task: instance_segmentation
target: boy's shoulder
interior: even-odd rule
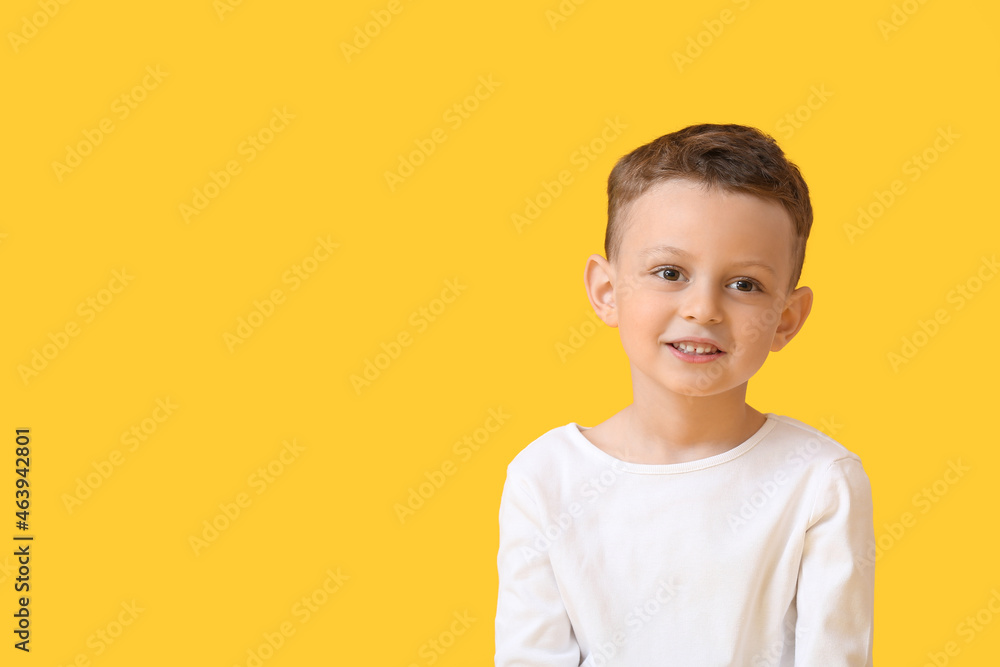
[[[847,458],[854,459],[860,462],[860,457],[827,433],[795,418],[785,415],[767,413],[768,419],[774,422],[775,439],[780,439],[788,445],[804,449],[813,456],[832,462],[836,460]]]
[[[588,442],[576,422],[570,422],[550,429],[533,440],[517,453],[507,466],[505,486],[505,493],[520,493],[532,498],[534,502],[544,506],[548,505],[563,506],[587,493],[587,485],[595,481],[611,483],[617,478],[619,471],[613,460]]]
[[[516,454],[508,465],[508,473],[515,472],[526,473],[530,471],[551,470],[572,455],[577,442],[571,429],[576,430],[576,435],[583,437],[579,432],[577,423],[571,422],[550,429],[533,440]]]
[[[762,469],[780,471],[790,479],[795,478],[803,480],[829,480],[847,475],[856,479],[868,478],[861,458],[829,434],[801,421],[788,416],[769,413],[769,422],[774,424],[770,441],[762,450]]]

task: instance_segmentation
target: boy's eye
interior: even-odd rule
[[[730,284],[735,285],[737,290],[740,291],[749,292],[753,291],[758,288],[752,281],[745,279],[739,279]]]
[[[679,271],[674,268],[666,267],[661,269],[657,270],[657,275],[669,281],[678,281],[681,275]]]

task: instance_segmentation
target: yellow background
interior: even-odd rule
[[[591,329],[582,281],[583,261],[603,243],[606,177],[617,157],[669,131],[700,121],[750,123],[772,134],[801,168],[811,189],[816,215],[802,282],[816,290],[815,307],[806,328],[750,383],[750,404],[825,428],[862,458],[873,484],[878,558],[875,659],[882,665],[923,665],[955,641],[948,665],[993,665],[1000,650],[1000,618],[968,637],[956,629],[1000,591],[996,538],[996,332],[1000,281],[972,281],[1000,246],[995,208],[998,9],[988,3],[720,1],[703,3],[435,2],[310,2],[179,2],[9,0],[2,9],[3,201],[0,234],[3,328],[2,364],[3,543],[13,545],[14,428],[32,429],[31,654],[12,649],[13,555],[0,556],[1,664],[246,665],[283,623],[294,630],[262,665],[492,665],[498,506],[507,462],[530,441],[559,424],[600,422],[631,400],[627,366],[615,330]],[[240,496],[251,502],[197,553],[190,541]],[[283,300],[239,345],[225,340],[277,288]],[[564,169],[573,179],[526,226],[513,223]],[[451,474],[402,522],[396,506],[449,463]],[[872,209],[898,179],[905,188],[860,235],[848,238],[860,208]],[[433,136],[443,140],[393,189],[385,176]],[[69,173],[53,168],[103,123],[114,126]],[[214,175],[225,184],[197,215],[182,215]],[[922,327],[930,329],[903,364],[890,361]],[[378,360],[384,368],[358,391],[350,379]],[[131,452],[121,434],[144,425],[152,432]],[[66,501],[94,473],[101,483],[76,505]],[[252,475],[270,464],[281,471],[263,490]],[[271,464],[292,439],[303,449],[287,464]],[[954,484],[941,481],[951,461],[969,468]],[[36,351],[50,353],[38,375],[24,374]],[[510,416],[483,438],[491,408]],[[348,578],[330,595],[321,586],[337,570]],[[297,285],[288,278],[296,265],[316,269]],[[302,597],[324,600],[303,623]],[[616,119],[625,128],[606,143],[601,130]],[[250,159],[248,136],[271,140]],[[179,406],[159,423],[156,400]],[[453,444],[478,435],[483,442],[476,452]],[[934,160],[914,173],[912,158],[925,153]],[[88,321],[87,298],[107,301]],[[338,245],[330,255],[317,250],[319,237]],[[396,358],[377,356],[403,336]],[[54,348],[68,322],[80,329]],[[979,290],[957,303],[957,286]],[[561,360],[557,343],[579,347]],[[113,271],[133,276],[123,290]],[[219,176],[233,160],[239,173]],[[942,308],[946,322],[927,325]]]

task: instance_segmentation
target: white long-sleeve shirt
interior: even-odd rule
[[[642,667],[665,666],[813,667],[870,666],[872,662],[875,543],[870,482],[858,457],[821,432],[795,419],[767,412],[765,424],[749,439],[725,453],[695,461],[662,465],[625,463],[593,445],[574,422],[551,430],[527,446],[509,464],[499,510],[500,532],[495,664],[499,667]]]

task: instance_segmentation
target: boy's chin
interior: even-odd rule
[[[715,399],[731,393],[741,391],[745,394],[747,382],[740,385],[733,385],[718,378],[706,375],[701,379],[696,379],[691,382],[682,383],[672,382],[665,383],[666,390],[674,395],[690,399],[691,401]]]
[[[690,387],[686,387],[674,392],[679,395],[693,400],[702,399],[709,399],[717,397],[722,394],[726,393],[727,391],[710,388]]]
[[[656,367],[645,372],[632,365],[633,381],[633,393],[640,391],[645,393],[658,394],[662,397],[684,397],[692,400],[716,398],[734,392],[746,392],[748,381],[739,384],[725,369],[717,367],[713,364],[706,364],[701,368],[690,365],[679,373],[674,369]]]

